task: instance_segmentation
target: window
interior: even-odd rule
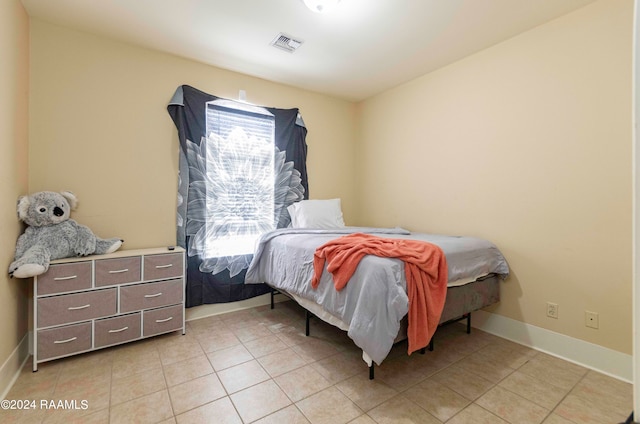
[[[275,228],[274,213],[274,141],[275,121],[273,115],[263,108],[221,100],[206,103],[206,127],[207,147],[206,170],[208,183],[206,189],[207,230],[206,257],[213,258],[249,254],[253,252],[257,238],[262,234]]]

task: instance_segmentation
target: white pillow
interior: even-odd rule
[[[291,217],[291,227],[296,228],[309,228],[324,229],[341,228],[345,226],[341,209],[341,201],[338,197],[337,199],[319,200],[303,200],[290,205],[287,209]]]

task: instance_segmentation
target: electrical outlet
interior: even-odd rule
[[[550,302],[547,302],[547,316],[556,319],[558,319],[558,304]]]
[[[595,312],[585,311],[585,326],[588,327],[596,329],[600,328],[599,327],[599,318],[598,313]]]

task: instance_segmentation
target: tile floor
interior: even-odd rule
[[[632,399],[631,385],[477,330],[467,336],[462,325],[443,326],[436,334],[436,351],[406,356],[406,343],[397,344],[381,367],[376,367],[376,380],[368,380],[368,370],[358,351],[344,333],[316,319],[312,320],[311,337],[304,337],[304,312],[293,302],[278,303],[275,310],[260,307],[187,323],[187,334],[183,336],[178,332],[112,348],[41,364],[38,372],[32,373],[28,362],[6,399],[36,401],[36,409],[16,411],[0,410],[0,423],[272,423],[383,424],[392,423],[451,424],[474,423],[549,424],[622,423],[631,411]],[[41,400],[48,401],[48,408],[40,407]],[[75,409],[63,408],[64,401]]]

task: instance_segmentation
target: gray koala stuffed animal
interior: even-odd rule
[[[17,207],[18,217],[28,225],[23,234],[18,238],[15,253],[15,259],[10,265],[8,274],[12,277],[25,278],[42,274],[48,270],[50,260],[78,256],[85,256],[93,254],[104,254],[114,252],[122,245],[123,240],[117,238],[103,239],[96,237],[89,228],[70,219],[70,212],[77,207],[77,199],[73,193],[65,191],[59,193],[47,191],[43,191],[19,198]]]

